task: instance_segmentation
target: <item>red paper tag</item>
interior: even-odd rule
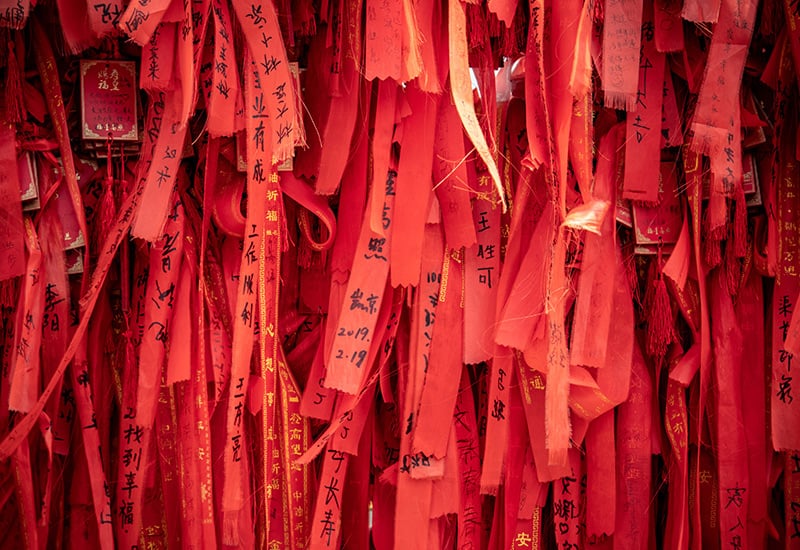
[[[569,396],[571,410],[579,417],[590,420],[613,408],[627,399],[631,375],[631,360],[634,349],[632,335],[634,320],[634,315],[629,286],[619,246],[615,252],[614,279],[612,286],[614,293],[611,318],[609,326],[605,366],[596,372],[596,388],[586,384],[577,385],[575,375],[578,371],[573,370],[570,374],[572,378]],[[542,368],[545,360],[544,351],[535,349],[525,351],[526,362],[533,367]]]
[[[54,205],[57,210],[63,233],[63,246],[65,250],[71,250],[85,246],[86,242],[85,237],[82,233],[71,199],[65,188],[57,190],[53,197]]]
[[[110,139],[125,141],[136,141],[138,137],[137,116],[137,83],[134,62],[110,60],[80,60],[82,135],[83,139],[102,140]]]
[[[39,197],[38,182],[35,163],[33,161],[33,153],[27,152],[18,157],[17,162],[20,192],[22,201],[36,200]]]
[[[65,256],[65,266],[68,275],[73,275],[82,274],[84,271],[84,267],[83,254],[78,250],[67,250]]]
[[[630,201],[623,199],[620,192],[617,196],[615,213],[617,222],[627,227],[632,228],[633,226],[633,219]]]
[[[167,217],[167,212],[181,160],[180,152],[184,144],[187,127],[179,123],[180,95],[175,89],[167,93],[162,92],[154,96],[153,110],[160,104],[164,111],[159,124],[154,120],[153,127],[146,130],[153,133],[156,141],[147,164],[146,182],[142,196],[142,207],[138,213],[131,229],[132,235],[152,242],[160,237]]]
[[[746,154],[742,160],[742,189],[746,197],[747,196],[758,192],[758,176],[754,156],[751,154]]]
[[[636,241],[638,245],[657,244],[674,244],[678,239],[682,225],[681,208],[676,186],[677,178],[673,163],[661,163],[661,172],[660,183],[662,200],[657,207],[650,208],[634,203],[633,208],[633,218]]]
[[[177,382],[190,380],[192,372],[192,359],[197,342],[193,341],[192,326],[193,307],[191,293],[194,286],[195,276],[194,270],[187,266],[183,266],[174,290],[175,310],[172,321],[172,329],[170,337],[175,344],[170,346],[170,350],[166,362],[166,384],[171,385]]]
[[[377,94],[375,115],[372,126],[371,154],[371,181],[379,182],[390,167],[395,122],[398,100],[398,83],[392,79],[387,79],[377,83]],[[366,214],[370,221],[370,228],[373,233],[384,236],[384,210],[387,187],[373,183],[370,189],[370,209]],[[391,193],[395,192],[394,185],[391,185]]]

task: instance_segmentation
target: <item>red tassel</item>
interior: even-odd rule
[[[104,190],[97,207],[96,222],[94,226],[96,230],[95,236],[95,246],[101,247],[105,239],[105,236],[109,234],[114,224],[116,216],[116,207],[113,192],[114,182],[112,152],[112,142],[110,136],[106,143],[107,149],[107,153],[106,176],[104,180]],[[124,177],[124,163],[122,167]]]
[[[703,233],[705,238],[703,244],[703,251],[705,262],[709,271],[718,265],[722,262],[721,242],[725,239],[727,231],[725,225],[714,228],[711,227],[710,216],[705,216]]]
[[[742,282],[742,263],[740,259],[746,257],[748,236],[747,233],[747,207],[742,187],[740,185],[736,192],[733,221],[731,225],[731,229],[726,249],[726,260],[725,264],[727,284],[729,293],[733,298],[737,295]]]
[[[323,269],[326,264],[327,256],[326,251],[323,251],[312,254],[311,268],[317,270]]]
[[[743,192],[740,188],[735,203],[735,208],[733,226],[733,251],[736,258],[743,258],[746,256],[747,246],[747,208]]]
[[[116,208],[113,193],[113,180],[107,180],[104,191],[99,207],[99,227],[102,235],[107,235],[113,224],[116,214]]]
[[[13,123],[18,123],[25,120],[25,111],[23,103],[22,94],[21,74],[14,41],[9,39],[8,44],[7,73],[5,92],[5,107],[7,120]]]
[[[712,269],[720,264],[722,259],[721,248],[721,241],[717,239],[711,238],[704,242],[704,256],[705,262],[709,270]]]
[[[313,253],[305,239],[301,239],[299,244],[297,248],[297,263],[300,268],[304,270],[309,270],[312,266],[312,259]]]
[[[500,22],[495,13],[489,12],[487,17],[487,21],[488,33],[490,38],[496,39],[501,37],[505,29],[505,25]]]
[[[722,261],[722,255],[721,244],[728,236],[730,232],[729,209],[726,198],[718,194],[712,193],[703,223],[704,250],[703,251],[706,264],[709,271],[714,268],[720,265]]]
[[[726,247],[725,262],[725,266],[727,287],[729,294],[733,297],[737,296],[742,280],[741,262],[734,252],[733,247]]]
[[[467,11],[468,44],[470,50],[483,46],[485,31],[485,22],[481,5],[467,4]]]
[[[501,50],[504,57],[512,59],[516,57],[518,49],[516,45],[516,18],[511,27],[507,28],[504,25],[500,36]]]
[[[281,233],[282,237],[281,242],[281,249],[284,253],[289,249],[290,243],[289,238],[288,223],[285,206],[282,203],[279,213],[279,217],[281,225]]]
[[[648,355],[659,360],[665,357],[669,345],[674,340],[673,315],[671,302],[662,271],[662,258],[661,247],[659,247],[657,259],[651,271],[654,275],[648,288],[648,295],[645,301],[647,326],[646,347]]]

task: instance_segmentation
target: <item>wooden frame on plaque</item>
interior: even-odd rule
[[[82,138],[88,140],[105,140],[138,141],[137,104],[137,84],[135,62],[115,60],[80,60]]]

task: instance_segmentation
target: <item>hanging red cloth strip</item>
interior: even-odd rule
[[[443,459],[448,453],[448,441],[452,440],[449,423],[441,422],[437,419],[452,417],[459,390],[452,383],[453,378],[458,377],[463,369],[462,356],[459,352],[463,347],[463,296],[462,291],[463,269],[463,253],[459,250],[445,253],[442,269],[442,278],[436,308],[436,322],[432,332],[429,359],[425,369],[424,380],[420,395],[419,407],[416,412],[416,426],[413,433],[412,452]]]
[[[607,412],[590,423],[585,439],[586,449],[586,534],[587,538],[593,539],[616,534],[616,514],[623,515],[626,509],[636,509],[636,505],[619,508],[617,493],[625,491],[625,485],[616,483],[618,477],[629,481],[630,475],[617,476],[618,466],[618,462],[625,464],[626,457],[621,454],[618,458],[615,446],[614,413]],[[649,481],[649,470],[644,468],[641,477]],[[642,419],[649,419],[648,411],[643,411]],[[647,486],[640,482],[637,488]],[[649,442],[649,438],[643,440],[642,444]],[[621,438],[622,443],[629,441]],[[627,536],[621,540],[630,540]],[[631,548],[638,547],[632,543]],[[640,501],[645,499],[633,498]]]
[[[38,351],[41,347],[42,339],[41,321],[43,314],[44,282],[41,271],[42,253],[37,235],[30,219],[25,218],[25,238],[28,258],[26,268],[26,275],[20,302],[17,308],[17,325],[19,332],[17,336],[17,352],[12,373],[10,394],[8,406],[10,410],[25,413],[31,412],[37,400],[40,382],[40,356]]]
[[[637,88],[640,48],[643,8],[643,0],[606,0],[604,9],[602,71],[601,75],[605,106],[636,113]]]
[[[392,222],[395,191],[396,172],[390,169],[385,179],[378,173],[372,185],[382,185],[385,190],[385,199],[382,217],[383,235],[374,232],[370,226],[370,217],[365,215],[360,234],[355,258],[336,332],[328,359],[325,386],[352,394],[357,392],[364,378],[365,362],[372,340],[369,336],[375,332],[377,316],[382,300],[389,269],[388,258],[394,228]],[[366,212],[371,212],[371,205],[368,201]]]
[[[570,364],[602,369],[606,365],[612,312],[612,306],[615,290],[613,273],[609,273],[603,261],[615,254],[616,248],[614,228],[616,221],[614,216],[607,214],[601,226],[599,235],[589,232],[585,235],[572,332],[572,343],[570,351]],[[600,158],[595,175],[593,196],[612,205],[616,203],[616,181],[614,170],[617,164],[617,151],[621,143],[622,127],[618,124],[600,139]]]
[[[147,282],[144,315],[145,332],[139,348],[139,362],[136,415],[137,422],[146,429],[150,428],[156,413],[156,402],[154,398],[159,394],[165,360],[168,356],[167,352],[174,335],[171,325],[176,308],[175,303],[184,258],[185,218],[184,210],[176,191],[170,208],[170,212],[161,238],[151,246],[149,254],[149,274]]]
[[[658,51],[652,30],[654,23],[652,6],[649,1],[643,15],[642,50],[639,66],[638,88],[636,94],[635,113],[631,112],[626,121],[627,135],[625,146],[625,174],[622,198],[654,204],[660,202],[660,193],[661,181],[660,170],[652,170],[653,162],[660,158],[662,118],[662,107],[666,56]]]
[[[463,295],[464,309],[464,326],[463,341],[464,345],[463,362],[469,364],[474,364],[491,359],[493,348],[493,330],[501,265],[501,213],[497,203],[497,199],[487,175],[481,174],[478,179],[478,196],[472,206],[472,219],[477,235],[477,243],[469,248],[465,249],[463,269],[464,287]]]
[[[0,231],[0,281],[21,275],[25,273],[24,230],[17,169],[16,139],[14,133],[14,126],[5,120],[0,120],[0,175]]]
[[[334,194],[342,179],[351,149],[350,138],[355,136],[353,148],[365,139],[363,135],[354,134],[358,117],[360,83],[357,60],[361,60],[362,44],[361,22],[363,2],[356,0],[347,0],[338,3],[341,11],[339,27],[342,35],[334,36],[334,55],[343,56],[341,61],[335,58],[331,65],[330,76],[331,101],[327,121],[322,138],[324,146],[320,152],[319,171],[316,186],[317,193],[328,195]],[[352,52],[346,55],[341,52]]]
[[[438,96],[423,92],[413,83],[406,88],[406,95],[412,114],[403,121],[404,128],[398,172],[395,225],[398,234],[404,235],[404,239],[393,239],[391,245],[391,281],[393,286],[419,284],[421,272],[420,262],[425,225],[432,196],[431,172],[434,160],[434,130],[437,120],[438,105],[441,100]]]
[[[207,100],[208,124],[208,132],[211,137],[224,136],[231,136],[236,128],[235,112],[238,98],[240,93],[238,68],[237,63],[233,62],[236,58],[235,46],[233,40],[233,29],[228,2],[221,0],[213,0],[212,9],[214,16],[214,66],[212,74],[212,83]]]
[[[667,388],[666,407],[664,415],[665,428],[671,447],[669,475],[669,483],[674,487],[675,491],[669,499],[667,513],[668,534],[665,538],[665,542],[670,542],[672,547],[684,549],[688,548],[689,542],[689,508],[688,504],[689,486],[689,468],[688,459],[689,427],[686,400],[686,390],[677,381],[670,379]]]
[[[713,326],[713,341],[715,345],[714,361],[715,385],[717,466],[719,475],[720,503],[725,503],[720,509],[720,529],[723,545],[734,545],[748,540],[747,518],[749,509],[749,499],[752,489],[749,483],[747,463],[739,459],[739,454],[747,447],[741,406],[743,394],[741,368],[744,343],[743,336],[736,322],[736,316],[722,271],[718,269],[712,277],[711,286],[712,317],[718,320]]]
[[[747,442],[749,495],[748,519],[747,524],[748,540],[751,546],[763,545],[767,535],[767,518],[765,512],[768,508],[769,488],[768,467],[770,452],[762,443],[767,439],[768,422],[767,417],[767,380],[762,374],[767,366],[763,352],[765,341],[765,322],[763,291],[760,278],[754,271],[750,271],[745,284],[738,294],[735,306],[737,324],[744,337],[741,364],[752,366],[741,370],[741,393],[748,396],[741,401],[741,413],[744,425],[744,433]]]
[[[797,233],[793,228],[796,222],[798,199],[797,184],[799,180],[798,165],[789,151],[790,145],[784,142],[780,151],[783,155],[779,177],[782,185],[777,186],[777,198],[778,253],[779,263],[771,310],[772,337],[771,356],[772,374],[771,409],[772,443],[775,450],[786,450],[800,448],[800,426],[792,420],[795,416],[791,363],[794,357],[792,352],[784,348],[784,340],[788,338],[788,334],[793,313],[797,307],[796,302],[800,288],[795,262],[790,260],[800,252]]]
[[[652,519],[652,508],[647,505],[651,500],[651,450],[653,383],[639,345],[634,343],[634,356],[632,365],[630,399],[619,407],[617,422],[617,479],[622,481],[617,488],[616,499],[616,518],[614,536],[614,542],[624,548],[651,548],[650,526]],[[672,410],[668,407],[667,414],[671,414]]]
[[[739,120],[739,91],[747,52],[755,25],[757,2],[750,0],[739,2],[724,0],[721,7],[719,22],[714,33],[708,55],[708,61],[692,123],[692,149],[710,156],[712,173],[728,182],[732,190],[736,183],[734,179],[741,171],[741,153],[735,154],[740,145]]]
[[[259,6],[234,2],[233,6],[252,58],[259,71],[261,84],[266,93],[261,104],[247,106],[252,110],[271,116],[270,131],[263,137],[271,142],[270,149],[273,161],[280,163],[292,157],[295,146],[305,146],[305,135],[299,108],[298,92],[291,74],[275,9],[271,1]],[[263,127],[260,131],[266,131]]]
[[[477,120],[475,113],[468,69],[468,58],[466,32],[466,7],[458,0],[449,0],[448,11],[449,57],[450,81],[453,100],[467,134],[487,168],[496,186],[504,212],[507,206],[506,199],[498,169],[489,146]]]

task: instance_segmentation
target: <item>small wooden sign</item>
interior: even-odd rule
[[[114,60],[80,60],[82,137],[88,140],[105,140],[138,141],[137,112],[137,86],[135,62]]]

